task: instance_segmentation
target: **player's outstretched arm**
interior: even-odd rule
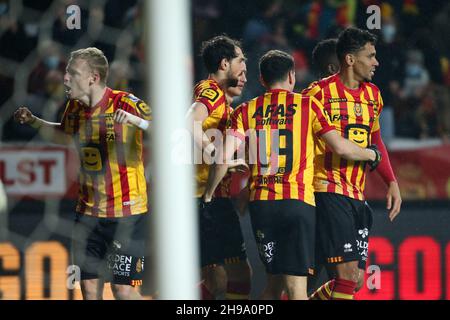
[[[144,131],[150,130],[151,126],[151,121],[148,121],[130,113],[121,109],[119,109],[115,111],[113,119],[117,122],[123,124],[131,124]]]
[[[332,150],[336,154],[348,160],[359,161],[376,161],[379,156],[375,150],[367,148],[362,148],[350,141],[340,136],[336,130],[332,130],[325,133],[321,136]],[[382,159],[378,159],[379,162]]]
[[[34,128],[38,130],[40,134],[45,140],[59,144],[67,144],[71,142],[71,137],[63,132],[61,129],[61,124],[47,121],[40,118],[32,114],[32,112],[26,107],[19,107],[14,114],[14,120],[19,123],[23,125],[29,125]]]

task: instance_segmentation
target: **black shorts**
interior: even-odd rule
[[[260,258],[265,266],[267,274],[280,274],[302,276],[306,276],[313,273],[314,269],[315,208],[314,207],[299,200],[276,200],[264,201],[250,201],[249,208],[253,231]]]
[[[323,263],[336,263],[352,261],[358,261],[358,268],[365,270],[368,254],[368,250],[369,236],[373,221],[372,212],[366,201],[361,201],[337,194],[320,192],[315,194],[317,218],[316,231],[316,251],[317,261]]]
[[[220,265],[245,261],[247,257],[245,244],[240,224],[239,217],[230,199],[226,198],[215,198],[207,207],[199,210],[200,238],[200,243],[201,267],[219,264]]]
[[[81,280],[94,279],[102,279],[106,282],[110,282],[117,284],[131,285],[133,286],[142,284],[144,266],[145,244],[145,235],[148,229],[147,220],[147,214],[142,214],[118,218],[99,218],[77,213],[73,230],[72,245],[72,256],[73,264],[79,267],[81,271]]]

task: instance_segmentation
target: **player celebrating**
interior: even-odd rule
[[[142,284],[142,279],[144,263],[147,203],[146,181],[144,176],[142,132],[136,128],[147,129],[151,118],[150,109],[143,101],[126,92],[112,90],[106,86],[108,71],[108,60],[100,49],[90,47],[72,52],[66,70],[64,81],[68,102],[61,123],[52,123],[36,117],[24,106],[15,111],[15,120],[23,124],[28,124],[42,132],[47,137],[54,137],[60,142],[69,142],[69,137],[74,137],[82,166],[79,175],[79,195],[76,211],[76,218],[73,233],[73,263],[81,268],[81,288],[84,299],[102,299],[104,281],[111,280],[113,293],[116,299],[141,299],[140,295],[133,286]]]
[[[313,294],[312,299],[352,299],[360,277],[364,274],[357,269],[364,270],[367,258],[368,239],[372,221],[372,213],[364,199],[363,193],[365,184],[365,163],[358,161],[350,161],[326,148],[321,140],[315,162],[314,186],[316,192],[317,214],[317,242],[319,257],[336,276]],[[340,72],[317,82],[302,92],[318,99],[323,104],[323,110],[343,137],[362,147],[366,147],[373,144],[379,147],[383,159],[377,170],[381,175],[388,186],[387,205],[391,221],[400,213],[401,199],[398,185],[390,165],[388,154],[380,136],[379,117],[383,107],[383,103],[379,89],[370,82],[378,65],[375,48],[376,37],[368,32],[354,28],[348,28],[339,35],[336,50],[340,65]]]
[[[238,217],[228,196],[223,197],[224,190],[218,192],[223,194],[218,196],[216,201],[207,207],[203,205],[202,197],[207,183],[210,167],[215,156],[221,154],[212,142],[212,136],[207,135],[216,132],[220,137],[216,136],[215,145],[221,146],[220,140],[222,135],[225,131],[230,112],[225,93],[232,87],[237,87],[241,92],[246,80],[246,65],[244,56],[239,42],[226,36],[217,36],[203,43],[201,53],[206,67],[210,76],[196,85],[194,91],[194,102],[188,112],[188,118],[194,137],[194,144],[199,150],[203,150],[210,157],[200,164],[196,164],[196,197],[199,204],[200,238],[201,250],[202,281],[202,299],[215,299],[220,293],[221,284],[227,283],[226,297],[232,299],[248,299],[250,291],[250,267],[248,262],[242,233]],[[224,266],[226,274],[212,271],[218,265]],[[224,189],[229,188],[225,182]]]
[[[260,73],[263,84],[268,90],[265,94],[241,105],[233,112],[231,126],[232,130],[226,141],[224,164],[217,164],[205,195],[205,201],[210,201],[215,188],[227,171],[229,161],[248,136],[249,142],[251,171],[250,186],[250,203],[249,207],[254,235],[259,249],[259,253],[269,275],[268,285],[272,285],[271,276],[281,275],[288,293],[289,299],[306,299],[306,280],[309,273],[313,272],[314,264],[314,230],[315,222],[313,185],[312,187],[314,153],[316,136],[320,136],[327,141],[335,152],[349,159],[378,162],[379,156],[377,150],[363,149],[339,136],[327,120],[316,99],[291,92],[295,84],[295,70],[293,57],[284,52],[272,49],[260,59]],[[266,288],[262,298],[268,298],[273,289]],[[256,150],[257,155],[255,160],[252,150]],[[280,298],[278,293],[274,298]]]

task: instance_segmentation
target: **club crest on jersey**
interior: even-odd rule
[[[355,103],[354,106],[354,111],[356,116],[362,116],[362,107],[360,103]]]
[[[128,97],[128,99],[136,103],[140,100],[135,96],[133,94],[129,94]]]

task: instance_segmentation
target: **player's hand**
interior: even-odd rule
[[[381,161],[382,159],[381,152],[380,152],[375,144],[369,146],[366,148],[373,150],[375,154],[375,159],[367,162],[370,168],[370,171],[374,171]]]
[[[33,122],[34,121],[34,117],[30,110],[26,107],[20,107],[15,111],[14,116],[14,120],[19,123],[22,124],[29,124]]]
[[[113,119],[117,122],[123,124],[131,124],[145,131],[149,126],[149,122],[137,116],[125,111],[121,109],[117,109],[114,114]]]
[[[249,171],[250,170],[248,164],[242,159],[238,159],[236,160],[232,160],[228,165],[228,172],[236,172],[245,173]]]
[[[114,121],[119,122],[117,123],[125,124],[132,123],[131,120],[131,114],[121,109],[117,109],[115,112],[113,117]]]
[[[396,181],[394,181],[390,183],[387,193],[386,197],[387,201],[387,208],[389,211],[389,218],[392,222],[394,220],[396,216],[400,213],[402,200],[398,184]]]

